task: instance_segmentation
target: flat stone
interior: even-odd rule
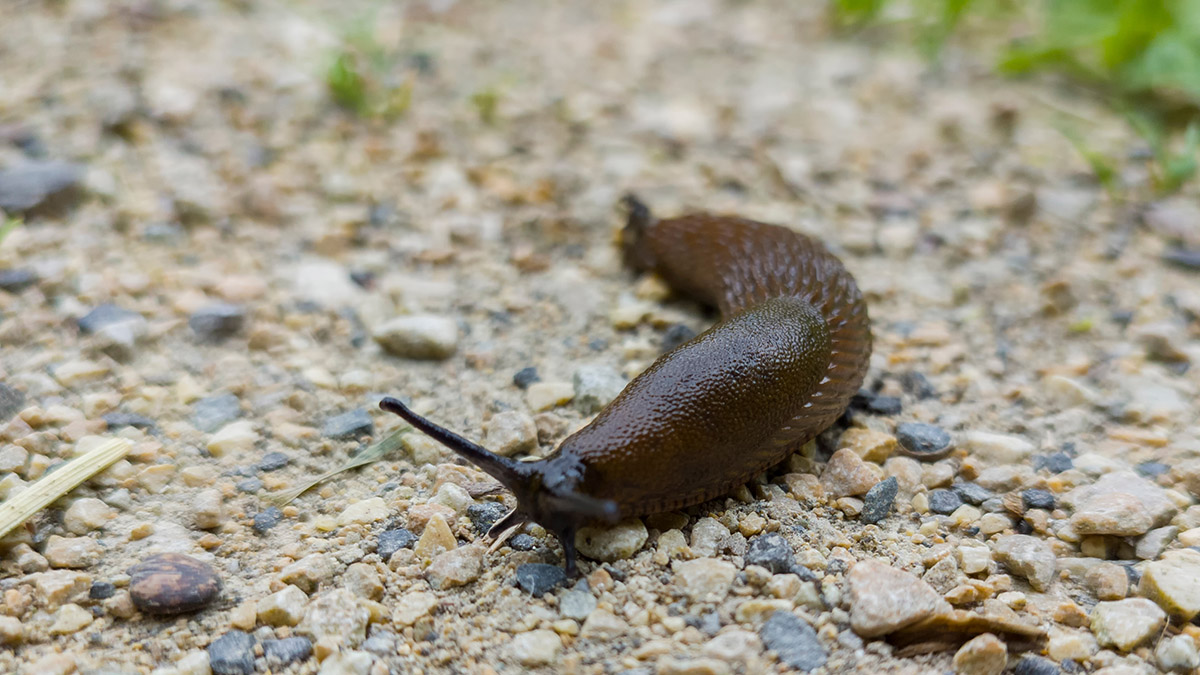
[[[864,506],[859,520],[865,524],[875,524],[881,522],[892,510],[899,486],[896,476],[891,476],[871,487],[863,497]]]
[[[566,581],[566,573],[561,566],[538,563],[527,563],[521,565],[517,568],[515,578],[518,586],[531,595],[538,597],[552,590]]]
[[[931,615],[944,601],[927,583],[908,573],[874,560],[863,560],[854,565],[847,576],[851,621],[851,628],[859,635],[866,638],[881,636],[917,622]]]
[[[763,625],[758,633],[767,649],[775,652],[781,663],[803,672],[808,672],[824,665],[827,659],[827,651],[820,642],[814,629],[806,622],[790,612],[784,611],[775,611]]]
[[[1098,534],[1120,536],[1136,536],[1144,534],[1155,527],[1166,525],[1178,510],[1163,488],[1131,471],[1120,471],[1104,475],[1094,484],[1073,489],[1062,497],[1063,505],[1076,511],[1070,521],[1075,531],[1082,535]]]
[[[574,398],[574,405],[586,416],[597,412],[606,406],[623,390],[627,382],[617,371],[607,366],[595,365],[586,365],[578,367],[573,376]]]
[[[355,439],[361,436],[370,436],[374,431],[373,420],[368,412],[362,408],[359,408],[328,418],[322,426],[321,432],[324,437],[335,439]]]
[[[996,464],[1014,464],[1025,462],[1033,453],[1035,449],[1034,445],[1023,438],[1017,436],[979,431],[971,431],[962,434],[961,445],[968,453],[982,460]]]
[[[43,161],[26,161],[0,171],[0,209],[11,214],[30,212],[44,207],[55,208],[68,205],[78,193],[85,171],[81,165],[57,160]]]
[[[317,589],[320,583],[330,578],[334,571],[333,561],[325,554],[313,553],[284,567],[279,574],[279,578],[283,583],[295,585],[306,593],[311,593]]]
[[[220,457],[232,453],[248,453],[253,450],[260,437],[251,420],[239,420],[225,425],[210,438],[205,447],[214,457]]]
[[[134,604],[138,609],[149,614],[166,615],[197,611],[207,606],[219,595],[222,587],[221,580],[211,566],[199,560],[180,553],[165,553],[153,556],[130,568],[130,594]]]
[[[648,533],[643,522],[638,518],[624,520],[610,527],[582,527],[577,533],[575,539],[576,546],[580,553],[590,558],[606,562],[612,562],[630,557],[643,547],[648,537]]]
[[[65,568],[76,569],[87,568],[99,562],[104,552],[96,540],[86,537],[62,537],[58,535],[49,535],[42,553],[52,568]]]
[[[1135,550],[1135,555],[1142,560],[1156,560],[1180,533],[1180,529],[1175,526],[1165,526],[1149,531],[1138,540]]]
[[[49,630],[52,635],[67,635],[75,633],[91,625],[95,617],[87,610],[80,606],[73,603],[68,603],[60,608],[55,614],[55,619]]]
[[[254,651],[255,639],[249,634],[239,630],[231,630],[212,642],[207,649],[211,671],[216,675],[249,675],[254,672]]]
[[[951,514],[964,504],[961,498],[954,490],[941,488],[930,491],[927,496],[928,498],[929,509],[935,513],[946,515]]]
[[[628,624],[608,610],[598,609],[592,612],[582,626],[580,632],[581,637],[599,640],[610,640],[618,638],[626,632],[629,628]]]
[[[269,663],[276,663],[283,666],[293,663],[304,661],[311,657],[313,649],[311,640],[301,636],[294,636],[289,638],[264,640],[262,644],[264,655]]]
[[[1056,556],[1046,540],[1028,535],[1006,535],[996,540],[993,548],[1000,561],[1006,564],[1012,572],[1026,579],[1035,590],[1046,591],[1054,581],[1056,567]]]
[[[295,629],[296,633],[307,636],[316,642],[344,648],[355,648],[365,639],[370,613],[363,603],[349,590],[338,588],[320,593],[310,600],[303,619]]]
[[[979,506],[989,499],[993,498],[995,495],[992,491],[974,482],[960,482],[952,485],[951,488],[964,502],[975,506]]]
[[[246,317],[246,311],[243,306],[226,303],[213,303],[193,312],[189,317],[188,324],[198,338],[203,341],[217,342],[228,338],[237,333],[245,323]]]
[[[572,384],[567,382],[552,381],[550,382],[537,382],[530,385],[526,391],[526,401],[531,410],[535,412],[541,412],[568,403],[574,398],[575,390]]]
[[[1161,560],[1145,564],[1138,588],[1140,595],[1153,601],[1173,617],[1189,622],[1200,613],[1200,553],[1190,549],[1167,552]]]
[[[853,451],[866,461],[882,464],[892,453],[897,447],[897,438],[888,433],[864,428],[854,428],[846,429],[839,440],[839,449],[846,448]]]
[[[856,453],[848,449],[842,449],[833,454],[820,477],[820,481],[826,495],[835,498],[849,496],[856,496],[864,494],[879,481],[879,478]]]
[[[919,460],[926,461],[935,461],[948,455],[953,449],[953,442],[950,434],[940,427],[930,424],[914,422],[901,423],[896,428],[896,437],[904,453]]]
[[[256,602],[256,612],[258,621],[271,626],[295,626],[303,619],[308,601],[308,596],[296,586],[288,584],[283,589],[260,599]]]
[[[672,563],[676,581],[683,593],[694,601],[701,602],[719,601],[724,598],[731,588],[737,569],[733,564],[725,561],[708,558]]]
[[[400,626],[410,626],[414,624],[420,619],[431,614],[438,603],[437,597],[432,593],[421,591],[407,593],[397,602],[392,616],[393,622]]]
[[[123,412],[112,412],[103,415],[101,418],[110,430],[119,429],[125,427],[132,427],[142,429],[149,429],[156,426],[155,420],[139,414]]]
[[[1118,601],[1098,603],[1091,612],[1091,629],[1100,646],[1112,646],[1124,651],[1129,651],[1158,634],[1166,622],[1166,614],[1151,601],[1144,598],[1130,598]]]
[[[398,357],[422,360],[440,360],[450,357],[457,349],[459,337],[457,323],[450,318],[429,314],[417,314],[396,317],[379,325],[372,334],[372,338],[388,352]]]
[[[501,502],[488,501],[475,503],[468,506],[466,513],[476,531],[480,534],[486,534],[494,524],[510,510]]]
[[[13,294],[17,294],[36,284],[38,280],[38,275],[34,270],[27,268],[16,268],[0,270],[0,290]]]

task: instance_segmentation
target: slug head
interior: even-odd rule
[[[419,430],[495,478],[513,493],[518,503],[517,507],[494,524],[488,534],[493,537],[515,526],[529,521],[536,522],[557,537],[564,550],[567,574],[573,575],[577,572],[574,539],[576,531],[583,525],[591,523],[616,523],[620,518],[620,509],[615,501],[592,497],[581,490],[584,468],[578,461],[560,454],[548,459],[529,462],[519,462],[492,452],[418,415],[397,399],[388,397],[380,402],[381,409],[397,414]]]

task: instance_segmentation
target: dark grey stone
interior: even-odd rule
[[[217,675],[250,675],[254,670],[254,649],[255,639],[249,634],[239,630],[232,630],[219,637],[207,647],[211,671]]]
[[[1022,492],[1022,499],[1026,508],[1033,509],[1043,509],[1049,511],[1054,509],[1056,505],[1055,495],[1051,492],[1043,489],[1028,489]]]
[[[913,422],[899,424],[896,430],[896,436],[902,446],[913,456],[919,459],[927,458],[934,459],[941,457],[950,448],[951,440],[950,434],[940,427],[930,424]]]
[[[505,515],[509,509],[499,502],[489,501],[474,503],[468,506],[467,514],[477,532],[481,534],[486,534],[495,522]]]
[[[412,546],[418,539],[415,534],[408,530],[403,528],[397,528],[382,531],[378,537],[377,548],[377,552],[381,559],[385,562],[398,550]]]
[[[38,278],[36,274],[33,270],[26,268],[19,268],[15,269],[0,270],[0,290],[15,294],[21,292],[37,283]]]
[[[909,393],[920,399],[926,399],[931,398],[937,395],[936,389],[922,373],[911,371],[900,376],[900,383],[905,392]]]
[[[1136,471],[1141,475],[1148,478],[1154,478],[1170,471],[1170,466],[1164,463],[1152,461],[1148,461],[1140,463],[1136,467]]]
[[[1030,654],[1025,654],[1015,666],[1013,671],[1014,675],[1059,675],[1061,671],[1058,665],[1052,660],[1042,657]]]
[[[1168,262],[1185,269],[1200,270],[1200,250],[1191,250],[1179,248],[1169,250],[1163,254],[1163,259]]]
[[[668,327],[663,336],[661,345],[664,352],[669,351],[687,342],[696,336],[696,332],[685,324],[677,323]]]
[[[278,470],[283,468],[289,464],[290,458],[285,454],[277,451],[268,453],[258,462],[257,467],[260,471],[267,472]]]
[[[116,589],[114,583],[103,581],[96,581],[92,583],[89,592],[89,598],[95,600],[101,600],[109,598],[115,595]]]
[[[860,519],[865,524],[874,524],[882,521],[891,511],[898,492],[898,480],[894,475],[876,484],[863,497],[864,504]]]
[[[308,638],[300,636],[295,636],[281,639],[264,640],[262,644],[265,658],[272,661],[278,661],[281,666],[296,662],[307,660],[312,655],[312,643]]]
[[[790,572],[794,565],[794,553],[790,545],[784,537],[775,531],[757,536],[750,540],[743,559],[747,565],[757,565],[768,569],[773,573],[783,573]]]
[[[949,489],[936,489],[931,491],[928,495],[929,509],[935,513],[946,515],[952,513],[961,506],[963,505],[963,501],[959,495],[954,491]]]
[[[265,533],[279,523],[283,518],[283,513],[278,507],[272,506],[256,514],[253,519],[253,529],[260,535]]]
[[[1,382],[0,383],[0,423],[6,423],[25,407],[25,397],[24,393]]]
[[[537,540],[529,534],[517,534],[510,538],[507,543],[510,548],[517,551],[529,551],[534,549],[537,544]]]
[[[240,400],[233,394],[222,394],[203,398],[196,402],[193,408],[193,425],[202,432],[211,433],[241,416]]]
[[[261,490],[263,486],[263,484],[261,480],[255,477],[251,477],[237,483],[236,488],[240,491],[249,494],[254,494]]]
[[[819,641],[816,633],[810,625],[790,612],[777,610],[765,623],[758,633],[767,649],[775,651],[780,661],[792,668],[807,672],[824,665],[827,659],[827,652]]]
[[[239,331],[245,322],[246,312],[244,307],[227,303],[214,303],[200,309],[193,313],[189,318],[189,325],[198,338],[203,341],[218,341],[226,339]]]
[[[360,436],[372,434],[374,429],[372,420],[368,412],[361,407],[347,412],[337,415],[326,420],[322,427],[322,434],[328,438],[339,439],[353,439]]]
[[[94,334],[107,326],[130,321],[145,321],[144,317],[140,313],[124,309],[113,304],[105,303],[94,308],[78,320],[78,327],[85,333]]]
[[[1073,460],[1066,452],[1057,452],[1048,455],[1035,457],[1033,463],[1035,470],[1044,468],[1052,473],[1057,474],[1069,470],[1073,467]]]
[[[561,566],[538,563],[527,563],[519,566],[516,571],[516,583],[523,590],[536,597],[543,595],[566,581],[566,572]]]
[[[530,366],[522,369],[516,372],[513,377],[513,381],[514,385],[521,389],[526,389],[533,383],[540,381],[540,375],[535,367]]]
[[[102,416],[109,429],[115,429],[128,426],[144,429],[156,426],[156,422],[154,420],[139,414],[120,412],[112,412]]]
[[[866,406],[866,410],[877,415],[896,415],[902,412],[902,402],[898,397],[877,395],[870,400]]]
[[[0,171],[0,209],[12,213],[23,213],[42,207],[65,207],[70,205],[71,197],[76,196],[84,174],[83,166],[63,161],[52,160],[23,162]]]
[[[995,496],[993,492],[974,482],[962,482],[953,484],[951,489],[965,502],[975,506],[979,506],[989,499]]]

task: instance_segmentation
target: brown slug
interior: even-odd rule
[[[557,536],[564,550],[568,574],[576,573],[575,532],[582,526],[687,507],[723,495],[781,460],[837,420],[863,381],[872,347],[867,309],[855,281],[839,260],[815,240],[786,228],[738,218],[698,214],[656,221],[645,206],[631,196],[626,198],[630,218],[621,235],[625,262],[637,270],[658,273],[676,290],[719,309],[722,319],[702,334],[664,354],[633,381],[589,424],[564,440],[551,456],[526,463],[500,456],[416,414],[392,397],[379,404],[496,478],[516,496],[517,506],[489,530],[491,536],[533,520]]]

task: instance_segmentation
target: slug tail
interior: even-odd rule
[[[479,445],[415,413],[396,398],[386,397],[380,401],[380,409],[396,414],[433,439],[456,453],[496,479],[515,493],[521,494],[529,483],[530,473],[527,467],[522,467],[521,463],[494,453]]]

